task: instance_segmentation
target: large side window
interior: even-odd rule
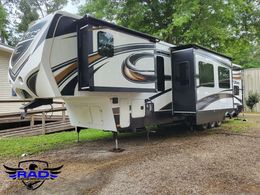
[[[229,69],[228,69],[224,67],[218,67],[218,71],[219,83],[219,88],[230,88],[230,73]]]
[[[114,41],[113,36],[112,34],[107,32],[99,31],[98,34],[98,52],[101,56],[112,57],[114,54]]]
[[[207,63],[200,61],[199,64],[199,78],[200,86],[207,87],[214,87],[214,69],[212,64],[208,63]]]

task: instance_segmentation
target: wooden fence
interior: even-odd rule
[[[0,130],[0,136],[19,135],[26,135],[27,133],[32,134],[40,134],[38,133],[44,134],[48,133],[53,132],[57,129],[57,131],[62,131],[64,126],[64,130],[70,129],[74,128],[69,125],[69,121],[67,116],[66,114],[66,110],[64,102],[55,102],[53,103],[59,106],[51,109],[43,109],[31,110],[27,111],[26,115],[24,115],[24,119],[21,119],[21,118],[23,114],[22,112],[18,112],[6,113],[0,114],[0,123],[15,123],[19,122],[28,121],[29,119],[30,125],[31,126],[13,128],[4,130]],[[20,100],[0,100],[0,106],[2,102],[3,103],[9,103],[26,102],[28,101]],[[50,113],[53,115],[51,118],[46,114]],[[35,123],[35,121],[42,123],[40,125]],[[53,113],[59,113],[55,115]],[[51,121],[54,125],[52,126]],[[49,128],[47,127],[52,127],[51,129]],[[46,129],[48,129],[48,130],[47,132]]]
[[[245,100],[247,99],[250,92],[250,91],[254,92],[258,92],[256,93],[260,94],[260,68],[252,68],[250,69],[246,69],[243,71],[243,75],[244,91],[244,99],[245,111],[249,111],[250,110],[246,107]],[[260,112],[260,103],[258,103],[254,109],[255,112]]]

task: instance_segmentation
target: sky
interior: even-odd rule
[[[79,6],[84,4],[86,0],[78,0],[79,2],[77,3],[73,2],[72,4],[71,0],[69,0],[68,4],[62,9],[62,10],[66,11],[70,13],[77,14],[78,12],[78,8]]]

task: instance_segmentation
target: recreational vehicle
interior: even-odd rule
[[[9,80],[16,93],[23,99],[34,99],[33,103],[28,105],[25,109],[48,103],[54,98],[62,98],[65,102],[71,124],[79,128],[94,128],[116,132],[127,130],[135,130],[146,126],[178,122],[184,122],[191,126],[211,127],[219,125],[224,119],[226,112],[230,112],[234,109],[232,67],[231,58],[202,47],[195,45],[176,46],[162,41],[155,37],[88,16],[80,17],[59,11],[55,13],[37,21],[31,26],[22,39],[17,45],[11,57],[9,71]]]

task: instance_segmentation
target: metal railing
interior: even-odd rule
[[[61,105],[61,107],[54,108],[48,109],[30,110],[25,113],[23,112],[18,112],[6,113],[0,114],[0,119],[11,118],[20,117],[20,120],[24,114],[24,118],[29,118],[30,122],[30,129],[33,129],[35,125],[35,118],[40,116],[41,120],[41,122],[42,134],[46,134],[46,125],[47,113],[54,113],[61,112],[61,120],[57,120],[63,122],[67,121],[66,120],[66,112],[65,103],[63,102],[56,101],[52,103],[55,104]],[[30,100],[0,100],[0,104],[3,103],[17,103],[30,102]]]

